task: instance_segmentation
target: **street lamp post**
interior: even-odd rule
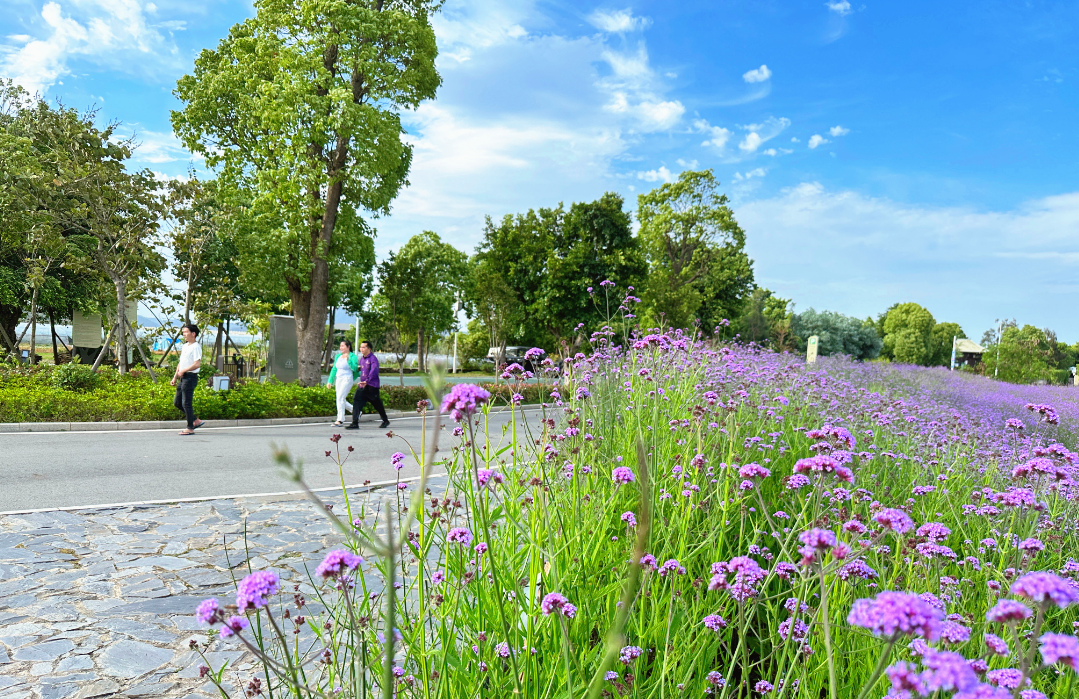
[[[997,359],[994,370],[994,377],[996,378],[999,372],[1000,354],[1000,348],[1002,337],[1002,321],[998,321],[998,326],[997,345],[998,349],[997,354]]]

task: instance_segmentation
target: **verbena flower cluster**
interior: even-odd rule
[[[627,319],[635,302],[630,290],[609,322],[590,337],[591,349],[567,355],[560,369],[539,351],[528,357],[535,371],[512,365],[502,368],[514,396],[525,382],[549,382],[549,400],[539,407],[508,400],[509,415],[496,421],[488,392],[468,384],[455,384],[440,406],[461,425],[394,454],[391,464],[421,463],[433,447],[450,483],[445,491],[426,485],[348,503],[346,545],[329,552],[304,585],[285,596],[273,571],[256,571],[239,582],[235,606],[207,600],[196,609],[197,619],[245,643],[278,628],[305,639],[309,651],[262,651],[286,695],[381,696],[583,696],[593,687],[604,696],[824,697],[1065,698],[1079,666],[1079,537],[1078,395],[1053,388],[1007,386],[960,373],[824,358],[807,367],[800,358],[728,341],[729,326],[707,331],[635,330]],[[607,281],[592,292],[597,303],[615,293]],[[397,544],[380,538],[389,512]],[[318,594],[317,612],[303,597]]]

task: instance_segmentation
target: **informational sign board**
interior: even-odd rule
[[[269,318],[268,347],[268,375],[275,377],[278,382],[294,382],[298,380],[298,349],[295,320],[294,316],[272,315]]]
[[[807,344],[806,364],[811,364],[816,363],[817,358],[819,337],[815,335],[808,337]]]
[[[85,314],[79,311],[74,311],[72,321],[72,341],[74,346],[78,347],[95,349],[101,347],[103,341],[102,334],[102,323],[100,314]]]

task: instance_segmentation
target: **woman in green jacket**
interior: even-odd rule
[[[340,352],[335,358],[328,380],[328,385],[336,388],[337,410],[337,419],[334,426],[342,426],[345,419],[345,413],[349,406],[348,395],[356,379],[359,375],[358,360],[358,355],[352,351],[352,344],[350,340],[345,340],[340,343]]]

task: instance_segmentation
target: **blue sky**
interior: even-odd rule
[[[689,168],[714,168],[747,235],[759,283],[807,308],[830,309],[865,318],[898,301],[918,301],[940,320],[958,321],[975,340],[1001,316],[1054,329],[1067,341],[1079,340],[1079,94],[1079,5],[1073,2],[801,2],[564,3],[449,0],[436,22],[444,84],[437,98],[405,118],[416,152],[410,187],[396,202],[392,216],[377,221],[379,254],[394,249],[425,228],[469,251],[479,239],[484,214],[494,216],[619,192],[635,207],[635,196]],[[0,73],[76,107],[98,105],[102,119],[119,120],[141,140],[139,163],[171,177],[199,167],[172,137],[167,113],[178,106],[170,91],[201,48],[212,46],[252,10],[248,3],[159,0],[6,0],[0,24]]]

